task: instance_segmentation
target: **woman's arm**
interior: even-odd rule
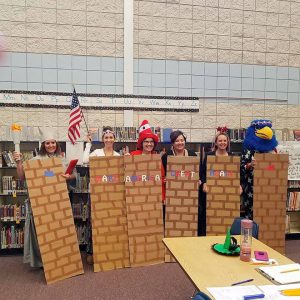
[[[17,169],[17,174],[19,179],[23,180],[25,179],[25,175],[22,163],[22,154],[15,151],[13,151],[13,157],[16,163]]]
[[[83,155],[83,161],[82,159],[83,164],[88,164],[89,162],[90,152],[92,145],[89,141],[88,143],[86,143],[85,149]]]

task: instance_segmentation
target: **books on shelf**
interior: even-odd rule
[[[16,167],[16,165],[12,155],[12,152],[10,151],[3,151],[2,154],[2,160],[3,166],[10,167]]]
[[[288,211],[299,211],[300,209],[300,191],[289,191],[288,193],[286,207]]]
[[[77,237],[79,245],[86,245],[88,243],[89,233],[89,229],[87,225],[85,224],[79,224],[81,225],[75,224],[77,235]]]
[[[288,183],[288,188],[299,188],[300,190],[300,180],[289,180]]]
[[[286,226],[285,231],[286,233],[290,233],[290,215],[287,214],[286,217]]]
[[[246,129],[244,128],[241,128],[237,129],[228,129],[228,135],[230,138],[231,142],[241,142],[243,141],[245,137]]]
[[[114,127],[113,129],[115,133],[117,143],[118,142],[125,142],[136,141],[138,137],[138,132],[136,127]]]
[[[78,219],[82,219],[82,221],[85,221],[89,218],[88,213],[88,208],[87,203],[81,202],[77,203],[72,203],[72,205],[73,217]]]
[[[74,190],[76,192],[83,192],[81,193],[89,192],[89,180],[87,175],[81,176],[80,177],[78,172],[76,179],[76,186]]]
[[[2,249],[23,248],[24,244],[24,233],[23,228],[19,228],[13,225],[11,226],[6,226],[2,227],[1,232],[1,249]]]
[[[2,191],[3,194],[12,195],[16,193],[25,193],[27,192],[26,183],[24,180],[14,178],[13,176],[2,176],[1,183],[2,183],[1,187]]]
[[[21,206],[14,204],[9,204],[7,205],[1,205],[0,208],[0,215],[1,221],[15,221],[17,222],[21,220],[24,220],[26,216],[26,208],[25,204],[19,205]]]

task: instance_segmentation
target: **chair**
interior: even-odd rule
[[[195,294],[195,296],[191,298],[194,300],[212,300],[208,295],[200,291],[199,291]]]
[[[241,233],[241,220],[245,218],[239,217],[237,218],[235,218],[231,226],[230,233],[232,235],[240,235]],[[252,236],[257,239],[258,239],[259,229],[259,225],[255,222],[253,220]]]

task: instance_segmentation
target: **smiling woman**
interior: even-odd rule
[[[42,267],[43,265],[36,233],[35,226],[30,203],[29,198],[26,202],[26,215],[24,231],[24,254],[23,263],[29,263],[31,267]],[[52,157],[58,157],[62,158],[64,167],[66,167],[66,162],[63,157],[61,149],[56,137],[55,131],[51,128],[43,128],[40,132],[41,136],[40,140],[41,142],[41,146],[38,155],[31,159],[34,160],[41,160],[46,159]],[[14,151],[13,153],[13,157],[16,162],[17,166],[17,174],[20,179],[24,179],[25,175],[22,163],[22,154],[18,152]],[[67,180],[75,179],[75,174],[59,174],[63,177]],[[49,170],[45,170],[44,176],[48,177],[53,176],[53,172]]]
[[[155,149],[158,143],[158,136],[153,133],[150,126],[148,120],[143,120],[139,128],[139,137],[137,143],[137,150],[131,152],[130,155],[141,155],[154,154],[156,153]]]
[[[92,140],[90,132],[86,137],[87,141],[83,156],[83,161],[84,165],[89,163],[89,158],[91,157],[112,156],[120,156],[120,154],[113,149],[115,141],[115,133],[112,128],[112,127],[108,126],[104,126],[106,127],[103,127],[102,136],[102,140],[104,144],[104,148],[95,150],[91,153],[90,153],[92,145]]]
[[[219,156],[228,156],[233,154],[229,152],[230,146],[230,139],[226,132],[222,131],[221,131],[216,134],[212,148],[212,151],[207,153],[204,158],[200,174],[202,184],[203,184],[202,188],[205,193],[207,192],[206,178],[207,166],[207,157],[208,155]]]

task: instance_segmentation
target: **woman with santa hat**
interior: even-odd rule
[[[153,133],[150,126],[148,121],[144,120],[141,124],[139,130],[139,137],[137,143],[137,150],[131,152],[130,155],[141,155],[154,154],[158,154],[155,150],[156,147],[158,143],[158,136]]]

